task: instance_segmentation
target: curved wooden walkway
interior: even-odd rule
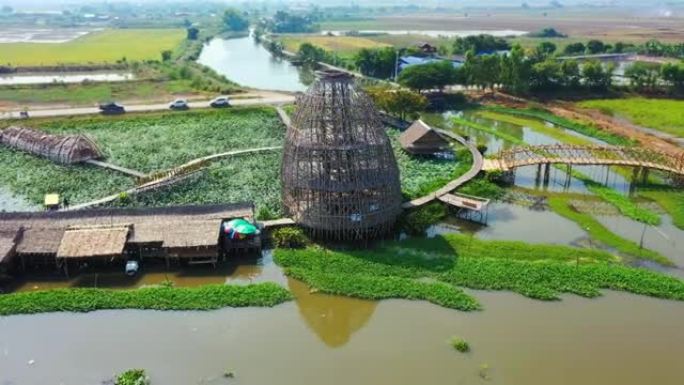
[[[471,144],[462,137],[450,131],[434,128],[433,129],[437,132],[455,141],[469,149],[473,159],[473,163],[470,169],[464,174],[457,178],[435,192],[423,197],[422,197],[403,203],[402,208],[409,209],[424,205],[438,199],[443,196],[448,194],[459,187],[476,177],[483,169],[484,163],[484,158],[475,145]]]
[[[684,156],[675,156],[639,147],[601,146],[589,146],[556,144],[554,145],[520,146],[499,152],[494,158],[485,160],[484,170],[499,170],[506,171],[525,166],[544,164],[595,165],[607,165],[637,167],[658,170],[684,176]]]
[[[139,193],[152,190],[172,184],[188,178],[193,175],[202,170],[202,166],[218,159],[235,156],[249,154],[255,154],[280,150],[283,146],[273,146],[271,147],[255,148],[242,150],[238,150],[215,154],[195,159],[188,162],[171,170],[156,174],[156,177],[133,188],[99,199],[61,209],[64,211],[78,210],[98,206],[112,202],[118,199],[123,194],[131,196]]]

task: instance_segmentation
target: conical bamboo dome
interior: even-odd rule
[[[319,73],[319,79],[297,102],[297,109],[287,133],[282,166],[283,200],[287,212],[296,222],[310,230],[313,236],[341,240],[370,238],[388,233],[401,209],[401,195],[398,167],[389,141],[380,118],[371,101],[365,94],[356,89],[353,78],[345,73],[328,71]]]

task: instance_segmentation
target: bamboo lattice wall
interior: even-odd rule
[[[297,109],[288,128],[282,164],[283,202],[288,213],[296,222],[310,230],[313,237],[341,240],[373,238],[385,234],[390,231],[401,208],[401,195],[398,166],[379,115],[370,99],[356,88],[354,80],[350,75],[340,72],[326,71],[318,73],[319,79],[297,102]]]
[[[32,153],[33,154],[43,156],[57,163],[68,164],[83,162],[88,160],[101,158],[102,154],[95,143],[90,139],[83,135],[70,135],[64,136],[47,134],[43,132],[27,128],[12,126],[4,130],[0,131],[0,143],[12,148]]]

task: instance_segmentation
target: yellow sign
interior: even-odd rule
[[[46,206],[58,206],[60,201],[59,199],[59,195],[57,194],[46,194],[44,200],[45,207]]]

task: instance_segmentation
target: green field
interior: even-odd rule
[[[94,32],[82,37],[68,42],[55,44],[35,43],[6,43],[0,44],[0,64],[8,64],[14,66],[42,66],[99,63],[113,63],[124,59],[128,61],[161,60],[161,52],[165,50],[173,50],[184,40],[185,32],[181,29],[127,29],[125,30],[106,30],[98,32]]]
[[[62,103],[74,106],[79,105],[92,105],[98,102],[114,100],[121,101],[127,100],[166,101],[171,100],[176,95],[182,95],[186,97],[190,94],[203,95],[192,87],[192,82],[188,80],[144,81],[74,84],[51,84],[31,86],[12,86],[0,87],[0,99],[5,104],[13,104],[20,107],[24,105],[56,103]]]
[[[301,44],[308,43],[332,52],[342,55],[350,56],[354,54],[362,48],[381,48],[389,45],[381,43],[364,37],[340,36],[302,35],[304,36],[297,36],[287,35],[281,37],[280,40],[283,44],[286,50],[292,52],[297,52]]]
[[[594,100],[584,101],[577,104],[581,107],[586,108],[596,109],[608,114],[626,118],[630,120],[637,125],[661,131],[679,137],[684,137],[684,100],[660,99],[634,98],[626,99],[612,99]]]

